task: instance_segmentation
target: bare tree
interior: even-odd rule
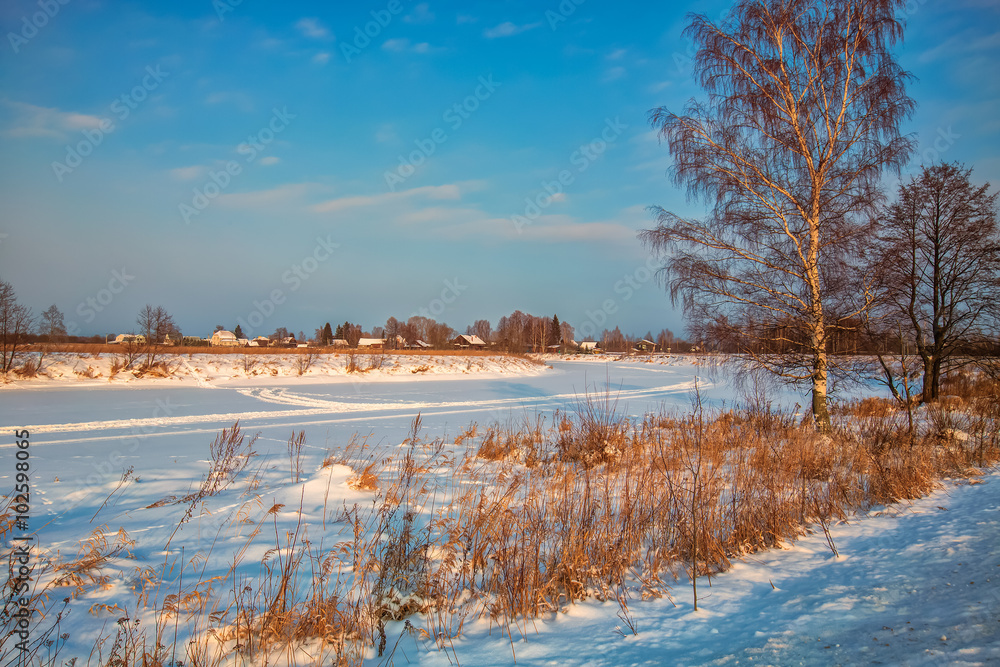
[[[686,32],[698,45],[693,67],[709,99],[690,102],[682,116],[660,107],[649,115],[674,158],[673,178],[693,196],[703,196],[711,208],[705,220],[689,219],[656,207],[658,225],[640,236],[655,252],[670,253],[663,274],[672,298],[682,302],[697,334],[713,327],[739,340],[754,364],[811,387],[813,417],[818,430],[829,430],[827,337],[838,322],[856,313],[837,302],[841,291],[847,293],[845,254],[861,232],[860,214],[880,201],[879,180],[884,169],[899,169],[913,149],[912,139],[900,136],[899,127],[915,107],[904,86],[909,76],[898,67],[889,49],[902,38],[902,24],[894,15],[902,0],[740,0],[720,26],[696,15]],[[772,335],[780,324],[787,350],[785,354],[758,353],[754,337]],[[754,321],[756,334],[743,328]],[[853,310],[864,310],[864,300]]]
[[[387,320],[384,329],[384,336],[386,340],[386,349],[397,349],[399,346],[399,338],[402,332],[402,323],[396,318],[390,316]]]
[[[13,370],[15,363],[19,358],[27,344],[27,336],[31,331],[34,325],[34,319],[30,308],[18,303],[12,285],[5,281],[0,281],[0,373],[5,374]]]
[[[39,333],[46,337],[46,342],[60,342],[65,340],[67,332],[63,313],[54,304],[41,314],[41,318],[39,324]]]
[[[141,345],[142,352],[145,356],[145,361],[143,365],[143,370],[150,369],[155,365],[157,357],[164,342],[168,335],[179,339],[179,332],[172,318],[165,309],[159,306],[155,308],[148,304],[140,312],[136,321],[139,331],[143,338]]]
[[[467,333],[471,335],[475,335],[485,342],[489,343],[491,341],[492,329],[489,320],[483,319],[475,321],[473,325],[467,329]]]
[[[899,187],[898,198],[884,212],[869,270],[877,279],[879,302],[872,319],[890,335],[899,330],[900,345],[909,340],[923,364],[922,402],[930,402],[938,398],[940,376],[950,367],[962,362],[957,355],[985,346],[995,332],[997,303],[1000,298],[1000,233],[997,222],[997,193],[989,193],[989,184],[977,187],[970,182],[971,171],[956,163],[925,167],[920,175]]]
[[[560,334],[561,340],[564,346],[569,345],[575,340],[574,335],[574,329],[572,325],[565,321],[560,323]]]

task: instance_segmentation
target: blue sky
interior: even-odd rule
[[[366,329],[421,313],[462,330],[476,319],[496,320],[516,309],[569,321],[581,335],[617,325],[626,333],[683,329],[683,319],[649,275],[654,263],[635,235],[653,224],[648,205],[696,214],[702,205],[686,201],[664,174],[671,161],[646,119],[653,106],[679,109],[696,94],[682,34],[689,11],[720,17],[729,2],[449,2],[269,3],[262,0],[209,0],[147,3],[19,0],[0,5],[0,197],[0,275],[36,313],[55,303],[82,335],[130,330],[143,304],[164,305],[186,334],[208,335],[216,324],[252,323],[252,335],[272,333],[279,326],[310,334],[325,322],[356,321]],[[902,65],[919,79],[909,88],[919,107],[908,128],[921,142],[910,171],[941,158],[973,165],[977,181],[998,179],[1000,7],[994,0],[911,1],[905,43],[898,51]]]

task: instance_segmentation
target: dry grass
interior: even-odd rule
[[[261,507],[259,499],[246,500],[223,529],[246,537],[226,575],[206,580],[193,574],[204,554],[143,575],[135,609],[98,643],[99,665],[217,664],[234,651],[249,664],[265,665],[305,659],[305,647],[324,664],[357,665],[371,648],[389,664],[399,638],[388,634],[389,622],[407,619],[407,631],[448,651],[470,619],[485,618],[511,635],[530,633],[530,620],[588,598],[617,602],[622,633],[638,634],[629,608],[630,600],[678,595],[678,582],[689,587],[697,605],[699,585],[743,555],[778,545],[810,530],[823,530],[832,551],[837,552],[828,527],[858,511],[927,493],[942,477],[962,475],[1000,460],[999,411],[992,388],[973,379],[949,385],[949,394],[961,397],[961,411],[940,404],[914,412],[887,402],[867,400],[838,406],[834,433],[826,437],[801,426],[795,415],[774,410],[766,400],[752,400],[735,410],[713,413],[703,407],[696,393],[691,414],[654,413],[637,420],[624,417],[610,391],[582,400],[573,413],[468,427],[452,440],[423,437],[419,415],[397,456],[377,457],[364,436],[328,453],[318,474],[333,477],[336,465],[350,465],[349,487],[371,492],[371,504],[323,508],[324,537],[341,530],[332,543],[315,539],[301,517],[290,529],[277,522],[284,506]],[[204,500],[243,477],[252,453],[237,425],[223,431],[212,445],[213,466],[198,492],[179,501]],[[84,542],[78,559],[56,567],[64,586],[103,585],[108,565],[131,545],[127,536],[109,540],[103,529]],[[301,480],[304,433],[288,440],[291,483]],[[243,562],[251,546],[265,539],[270,543],[260,563]],[[164,632],[181,624],[191,642],[180,646]],[[153,628],[136,622],[142,610],[157,610]]]

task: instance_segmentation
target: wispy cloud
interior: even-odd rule
[[[382,124],[377,128],[374,139],[379,143],[390,143],[396,141],[398,138],[394,125],[390,124]]]
[[[201,165],[194,165],[192,166],[182,167],[171,169],[169,172],[172,178],[176,180],[185,181],[194,180],[201,177],[207,172],[207,168]]]
[[[471,208],[451,209],[434,207],[408,213],[398,222],[405,223],[438,223],[437,235],[449,238],[485,238],[521,242],[537,242],[554,243],[575,242],[608,244],[631,243],[635,238],[635,228],[626,222],[625,218],[632,218],[632,211],[628,209],[622,211],[617,219],[601,221],[582,221],[573,216],[564,214],[547,214],[538,216],[525,225],[517,225],[508,217],[491,216],[480,210]]]
[[[93,115],[62,111],[54,108],[42,107],[15,101],[4,101],[4,105],[12,111],[12,117],[3,131],[4,135],[12,137],[45,137],[65,140],[72,132],[98,128],[103,119]]]
[[[313,39],[328,39],[332,37],[332,34],[328,28],[321,24],[319,20],[315,18],[302,18],[294,25],[305,37]]]
[[[428,42],[412,43],[406,38],[395,38],[388,40],[382,44],[382,48],[387,51],[398,53],[408,53],[425,54],[442,50],[431,46]]]
[[[922,63],[927,63],[961,54],[983,53],[993,51],[1000,48],[1000,31],[989,34],[976,34],[979,32],[971,29],[959,35],[954,36],[921,53],[918,60]]]
[[[396,192],[383,193],[378,195],[343,197],[322,202],[311,207],[314,212],[323,213],[332,213],[360,207],[373,207],[415,198],[422,198],[434,200],[459,200],[461,196],[459,184],[447,184],[438,186],[427,186]]]
[[[539,22],[529,24],[517,25],[509,21],[500,24],[492,28],[486,29],[483,34],[487,39],[492,39],[513,36],[539,27],[543,24]]]
[[[220,205],[231,208],[259,208],[279,204],[285,205],[293,201],[301,200],[307,193],[312,184],[304,183],[294,183],[280,186],[270,189],[239,193],[223,194],[217,198]]]
[[[619,79],[625,76],[626,72],[626,68],[619,66],[608,68],[602,80],[606,82],[614,81]]]
[[[312,61],[317,64],[324,65],[328,63],[330,59],[331,55],[329,52],[320,52],[313,56]]]
[[[254,105],[250,96],[245,93],[230,91],[215,91],[207,95],[205,99],[205,104],[212,106],[227,104],[232,104],[242,111],[246,112],[250,112],[254,110]]]
[[[263,166],[271,166],[280,163],[281,159],[275,156],[267,156],[260,159],[259,163]]]

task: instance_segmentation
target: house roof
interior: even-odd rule
[[[234,333],[226,330],[222,330],[213,333],[212,337],[214,338],[225,339],[238,340]]]
[[[358,342],[358,346],[366,346],[383,345],[385,344],[385,340],[381,338],[360,338]]]
[[[482,339],[475,335],[459,335],[453,342],[457,344],[461,344],[481,346],[485,346],[486,344]]]

